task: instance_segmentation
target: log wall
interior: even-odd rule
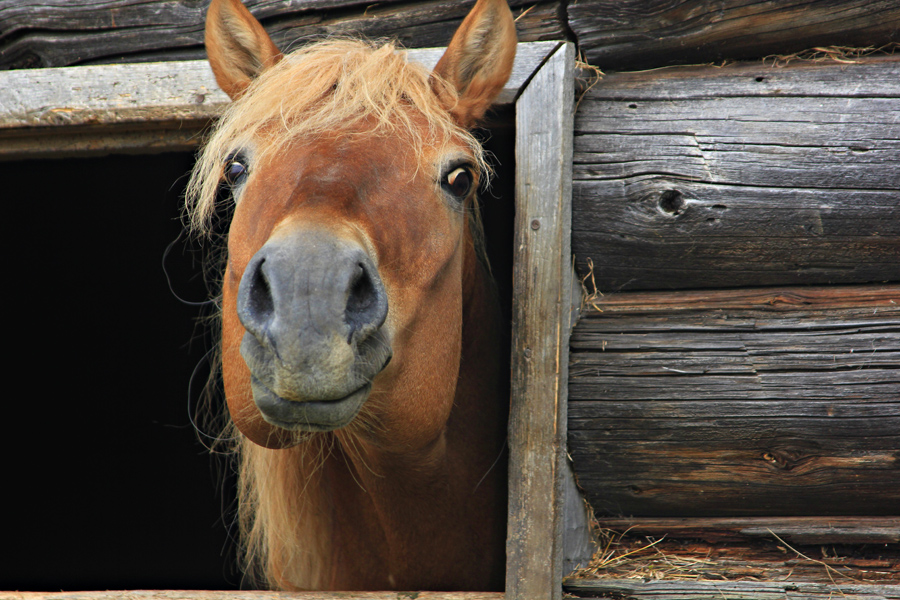
[[[512,0],[520,41],[565,40],[575,41],[586,60],[606,70],[633,70],[667,65],[754,58],[776,53],[783,54],[823,45],[882,46],[900,41],[900,6],[892,0],[681,0],[578,0]],[[202,29],[207,0],[79,0],[0,0],[0,69],[50,67],[97,63],[202,59]],[[359,0],[245,0],[282,48],[311,37],[334,34],[358,34],[395,37],[408,47],[435,47],[444,45],[475,0],[385,0],[377,3]]]
[[[786,66],[760,61],[717,67],[687,67],[607,75],[585,92],[575,118],[572,245],[578,270],[589,291],[600,293],[587,308],[572,334],[569,373],[569,447],[580,483],[600,516],[705,518],[900,514],[900,286],[900,256],[900,57],[883,55],[844,62],[792,61]]]
[[[569,449],[582,487],[597,514],[636,516],[897,515],[900,507],[900,285],[618,294],[599,299],[584,315],[572,334],[569,373]]]
[[[0,69],[55,67],[84,64],[202,59],[206,56],[202,46],[207,0],[85,0],[75,3],[65,0],[0,0]],[[338,34],[393,38],[410,48],[446,46],[457,27],[474,4],[474,0],[384,1],[376,3],[357,0],[245,0],[245,4],[263,24],[280,48],[290,48],[307,39]],[[560,0],[537,2],[512,0],[510,4],[516,17],[519,42],[566,39],[566,24]]]
[[[668,3],[651,0],[547,0],[536,2],[512,0],[520,41],[569,40],[577,43],[585,60],[606,70],[634,70],[670,65],[741,59],[796,52],[816,46],[839,45],[876,48],[900,41],[900,7],[892,0],[676,0]],[[203,59],[203,21],[207,0],[77,0],[0,0],[0,69],[52,67],[95,63]],[[282,48],[314,36],[346,33],[394,37],[410,48],[443,46],[475,0],[387,0],[376,3],[353,0],[245,0]]]
[[[762,62],[737,64],[722,68],[700,67],[608,75],[586,93],[576,113],[573,196],[573,248],[582,277],[588,274],[588,260],[593,263],[593,280],[601,291],[873,282],[900,279],[900,84],[900,56],[860,59],[852,64],[796,62],[780,69]]]
[[[838,45],[876,48],[900,41],[900,5],[893,0],[681,0],[663,2],[651,0],[579,0],[568,4],[568,23],[588,61],[606,70],[637,70],[675,64],[720,62],[724,60],[757,59],[770,54],[790,54],[818,46]]]

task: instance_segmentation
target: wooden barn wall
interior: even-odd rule
[[[588,61],[604,69],[629,70],[652,68],[668,64],[687,64],[758,58],[771,54],[786,54],[803,51],[813,47],[837,45],[863,47],[880,47],[893,42],[900,42],[900,5],[894,0],[681,0],[669,1],[647,0],[578,0],[568,3],[568,23]]]
[[[591,258],[594,280],[602,292],[627,290],[875,282],[897,279],[900,238],[900,55],[857,60],[854,64],[795,62],[779,69],[763,62],[608,75],[583,97],[576,116],[573,195],[573,251],[584,274]]]
[[[569,371],[569,451],[586,495],[599,516],[672,517],[900,515],[900,56],[880,56],[844,62],[791,61],[786,67],[758,62],[611,74],[596,83],[582,98],[575,119],[572,245],[580,275],[593,296],[572,335]]]
[[[571,339],[569,403],[569,448],[580,482],[597,514],[681,517],[820,515],[897,515],[900,505],[900,285],[741,289],[694,292],[651,292],[613,295],[582,319]]]

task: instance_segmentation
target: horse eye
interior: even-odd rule
[[[473,180],[472,172],[466,167],[458,167],[452,171],[447,175],[443,184],[445,188],[454,196],[459,199],[465,199],[471,191]]]
[[[223,178],[229,186],[233,187],[241,184],[246,178],[248,174],[248,170],[242,158],[238,156],[233,156],[228,159],[225,166]]]

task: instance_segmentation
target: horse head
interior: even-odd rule
[[[433,73],[411,64],[394,48],[347,41],[326,41],[284,56],[239,0],[213,0],[208,12],[206,42],[210,63],[220,87],[234,100],[205,149],[194,176],[198,215],[209,210],[219,178],[229,185],[236,205],[228,237],[228,255],[223,287],[223,374],[228,407],[238,428],[253,441],[266,447],[286,447],[301,439],[297,432],[331,431],[358,421],[391,432],[393,443],[409,445],[435,438],[448,416],[458,375],[466,254],[473,241],[467,218],[484,168],[479,145],[467,131],[486,111],[509,77],[515,51],[515,31],[509,10],[502,0],[481,0],[462,24]]]

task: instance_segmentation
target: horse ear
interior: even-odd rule
[[[454,87],[458,94],[458,101],[448,108],[461,126],[468,128],[481,118],[496,98],[509,78],[514,61],[517,40],[514,21],[506,0],[478,0],[453,37],[446,51],[433,71]]]
[[[272,66],[281,59],[282,55],[262,26],[239,0],[212,0],[207,13],[205,36],[205,44],[209,61],[220,88],[234,100],[240,97],[255,77],[265,69]]]

